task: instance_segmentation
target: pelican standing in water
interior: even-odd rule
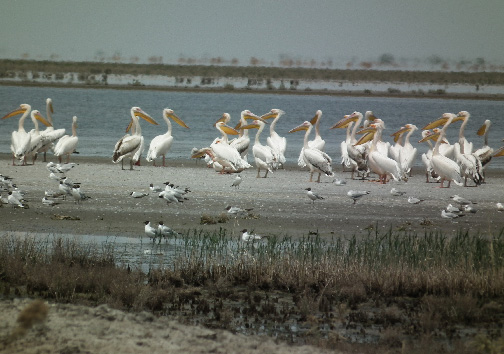
[[[67,155],[67,159],[66,163],[69,163],[70,158],[70,154],[74,152],[77,146],[78,141],[77,130],[76,132],[77,126],[77,118],[75,115],[72,119],[72,135],[63,135],[57,143],[54,148],[54,152],[55,156],[58,156],[59,163],[63,162],[62,161],[62,156]]]
[[[321,173],[323,173],[327,176],[331,177],[335,176],[332,170],[332,160],[329,155],[320,150],[316,148],[310,147],[308,143],[308,138],[314,126],[308,121],[306,121],[297,127],[289,131],[289,133],[305,130],[304,142],[302,154],[303,160],[304,165],[308,165],[310,172],[310,182],[312,182],[314,172],[318,172],[318,177],[317,182],[320,182]]]
[[[424,142],[430,139],[437,138],[436,144],[435,144],[431,160],[432,168],[440,178],[440,188],[445,188],[443,184],[447,179],[448,183],[447,188],[449,188],[452,181],[458,185],[462,186],[463,182],[460,167],[456,162],[443,155],[439,152],[439,148],[445,136],[448,127],[456,117],[453,113],[444,113],[442,117],[424,127],[423,130],[432,129],[440,125],[444,124],[443,128],[437,133],[428,135],[418,142]]]
[[[131,120],[130,125],[133,126],[134,130],[131,135],[126,135],[117,142],[114,151],[113,155],[112,160],[115,163],[121,162],[122,164],[124,158],[130,157],[130,170],[134,169],[133,168],[134,160],[135,155],[141,148],[143,137],[141,134],[141,128],[139,122],[139,117],[143,118],[148,122],[152,124],[157,125],[158,123],[153,119],[139,107],[132,107],[130,111],[131,115]]]
[[[163,166],[165,166],[165,156],[171,147],[173,142],[172,129],[172,125],[170,119],[173,119],[176,123],[185,128],[189,128],[173,111],[172,109],[166,108],[163,111],[163,118],[167,125],[168,129],[165,134],[159,135],[153,138],[150,144],[146,159],[149,162],[154,161],[152,165],[156,166],[155,161],[156,157],[162,156]]]
[[[54,111],[52,102],[52,98],[46,98],[46,114],[47,120],[51,125],[41,132],[44,139],[44,143],[42,147],[37,151],[43,154],[43,161],[46,162],[46,154],[49,150],[54,148],[54,142],[61,138],[65,133],[65,128],[58,129],[54,129],[53,125],[52,114]]]

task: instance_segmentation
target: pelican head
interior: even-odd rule
[[[321,110],[317,110],[314,117],[310,120],[310,122],[313,126],[314,125],[318,122],[322,115],[322,111]]]
[[[38,110],[35,110],[31,111],[31,116],[35,119],[36,119],[42,123],[46,126],[52,126],[41,114]]]
[[[330,129],[342,128],[346,128],[347,126],[355,121],[354,119],[350,119],[351,115],[345,115],[344,117],[332,126],[331,125]]]
[[[271,111],[261,116],[261,118],[265,120],[278,117],[279,116],[284,114],[285,112],[279,109],[271,109]]]
[[[308,121],[305,121],[305,122],[289,131],[289,133],[298,132],[296,131],[301,131],[305,130],[305,131],[311,128],[312,127],[312,123]]]
[[[2,118],[2,119],[6,119],[20,114],[24,114],[26,112],[31,110],[31,106],[28,104],[21,104],[18,108],[7,114],[3,117]]]
[[[228,113],[223,113],[223,114],[214,124],[215,127],[218,122],[224,122],[226,125],[231,119],[230,114]]]
[[[186,124],[186,123],[181,120],[174,112],[172,109],[166,108],[163,111],[163,115],[164,117],[173,119],[176,123],[185,128],[189,128]]]
[[[131,109],[132,115],[143,118],[145,120],[150,123],[154,125],[158,125],[158,123],[149,115],[145,112],[139,107],[132,107]]]

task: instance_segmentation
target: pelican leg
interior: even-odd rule
[[[267,168],[265,174],[263,177],[264,178],[266,178],[269,171]]]
[[[313,174],[315,172],[310,172],[310,178],[309,182],[312,182]]]
[[[134,164],[133,159],[130,159],[130,170],[133,170],[133,166]]]
[[[320,183],[321,173],[318,173],[318,178],[316,182],[319,183]]]
[[[163,155],[163,167],[165,167],[165,155]]]
[[[258,168],[256,178],[259,178],[260,176],[260,168]]]

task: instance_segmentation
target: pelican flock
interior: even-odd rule
[[[298,168],[307,168],[310,173],[309,182],[323,183],[322,178],[332,177],[325,182],[331,185],[346,186],[346,178],[335,178],[336,173],[351,172],[350,181],[357,173],[364,180],[386,184],[397,184],[399,188],[393,187],[388,194],[416,205],[424,200],[408,195],[407,182],[417,161],[418,153],[417,144],[427,143],[428,150],[420,157],[425,166],[426,182],[435,181],[440,188],[451,188],[451,181],[458,186],[480,186],[484,181],[484,169],[494,157],[504,156],[504,147],[496,149],[489,146],[488,138],[491,122],[486,119],[477,132],[482,138],[475,151],[474,144],[465,135],[469,122],[470,115],[466,110],[458,113],[444,113],[437,119],[420,129],[414,124],[404,122],[389,133],[384,120],[376,117],[372,111],[349,113],[332,125],[330,129],[339,128],[342,133],[339,142],[343,172],[334,170],[332,157],[325,150],[326,142],[322,137],[323,131],[321,127],[322,110],[317,110],[314,117],[287,131],[280,118],[287,115],[282,109],[272,109],[267,113],[259,116],[246,109],[241,111],[238,123],[234,129],[230,124],[232,115],[225,113],[212,125],[208,123],[208,129],[216,129],[218,136],[203,148],[193,150],[190,157],[197,158],[205,156],[214,170],[221,174],[235,174],[235,180],[226,182],[227,187],[234,187],[235,193],[241,193],[240,184],[246,170],[255,167],[257,177],[275,177],[277,169],[282,168],[288,173],[287,160],[295,161],[295,156],[288,156],[286,133],[304,131],[303,144],[297,147],[299,153]],[[48,98],[46,102],[46,118],[29,104],[22,104],[15,110],[3,116],[4,119],[20,115],[17,128],[11,135],[12,164],[26,164],[30,156],[34,164],[38,154],[45,154],[52,150],[59,164],[49,163],[46,167],[51,170],[50,179],[58,182],[58,193],[48,192],[43,199],[44,206],[58,206],[54,198],[71,196],[77,204],[90,198],[81,190],[80,184],[69,181],[64,177],[59,177],[75,165],[70,164],[70,155],[75,152],[79,138],[77,134],[77,116],[72,117],[72,135],[65,135],[65,129],[53,127],[53,108],[52,99]],[[112,163],[119,163],[129,159],[130,171],[141,158],[145,143],[140,123],[140,118],[154,125],[159,125],[153,118],[139,107],[135,106],[130,108],[130,118],[127,133],[113,146]],[[166,133],[155,136],[150,142],[145,160],[156,166],[156,160],[162,158],[162,166],[166,166],[166,158],[174,142],[173,122],[186,129],[190,128],[171,108],[164,108],[161,113],[167,128]],[[165,188],[156,189],[156,194],[169,204],[177,205],[187,200],[187,190],[182,190],[167,182]],[[466,213],[477,213],[475,208],[454,198],[454,203],[443,209],[442,217],[454,219]],[[355,203],[371,193],[365,188],[353,186],[343,193]],[[8,203],[15,207],[25,207],[24,200],[9,189]],[[455,122],[462,122],[458,130],[458,140],[453,144],[448,143],[447,130],[454,130]],[[169,234],[158,230],[168,228],[161,223],[157,229],[146,221],[145,232],[152,235]],[[330,199],[331,195],[322,197],[310,188],[303,188],[312,203],[320,199]],[[140,192],[129,192],[132,198],[148,197],[150,193]],[[228,214],[239,215],[242,209],[227,207]],[[393,145],[383,139],[387,136],[393,137]],[[250,135],[252,129],[257,129],[252,142]],[[39,130],[39,122],[46,126],[45,130]],[[33,125],[32,129],[24,128],[27,124]],[[66,154],[66,164],[61,163]],[[377,179],[368,178],[372,173]],[[350,183],[363,183],[358,180]]]

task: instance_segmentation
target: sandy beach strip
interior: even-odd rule
[[[0,231],[52,234],[144,237],[144,221],[149,220],[156,225],[160,220],[180,233],[193,229],[218,230],[222,227],[234,236],[239,237],[239,230],[246,228],[260,234],[299,237],[318,232],[324,238],[366,234],[377,227],[381,231],[395,230],[412,231],[419,233],[441,230],[447,234],[461,230],[491,234],[501,231],[504,226],[503,213],[496,210],[496,202],[504,202],[504,171],[488,169],[486,183],[478,187],[460,187],[453,184],[451,188],[438,189],[439,183],[426,183],[424,171],[417,167],[408,182],[391,182],[383,186],[370,180],[351,180],[349,172],[342,172],[341,166],[333,164],[337,177],[348,182],[343,186],[334,185],[333,178],[322,176],[321,183],[309,183],[309,172],[293,165],[277,171],[265,178],[256,178],[256,170],[252,168],[241,172],[243,180],[239,188],[231,187],[235,175],[219,175],[199,160],[167,160],[167,167],[154,167],[143,162],[133,170],[121,170],[121,166],[112,163],[111,159],[73,155],[72,161],[79,164],[66,174],[72,181],[81,183],[81,188],[91,199],[76,204],[71,196],[52,207],[44,206],[41,201],[46,190],[58,191],[58,182],[50,179],[45,162],[37,161],[34,165],[12,166],[11,154],[3,153],[0,157],[0,174],[11,177],[20,189],[25,190],[28,209],[13,208],[4,204],[0,209]],[[149,183],[161,186],[167,181],[182,187],[189,187],[191,191],[183,203],[168,203],[149,190]],[[476,214],[470,213],[453,221],[441,218],[441,210],[454,201],[449,197],[456,194],[475,202]],[[227,222],[201,225],[201,217],[206,216],[217,219],[228,205],[253,209],[249,218],[230,218]],[[350,189],[371,191],[355,204],[346,194]],[[312,203],[305,193],[308,186],[325,198]],[[134,191],[150,193],[147,197],[133,199],[130,195]],[[407,193],[402,196],[391,196],[390,191],[392,186]],[[418,204],[408,204],[408,195],[424,200]],[[52,156],[48,156],[48,161],[57,162]],[[61,220],[63,216],[74,220]]]

